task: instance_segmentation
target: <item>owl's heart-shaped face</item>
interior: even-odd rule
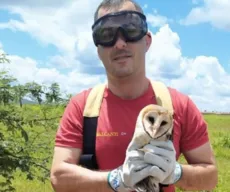
[[[155,139],[162,140],[166,140],[169,134],[170,136],[172,132],[173,122],[172,115],[164,108],[160,106],[152,105],[151,106],[151,107],[146,108],[145,112],[143,114],[143,124],[145,132],[152,138]]]

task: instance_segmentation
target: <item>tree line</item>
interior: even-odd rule
[[[56,103],[54,104],[60,103],[58,104],[64,103],[70,99],[71,95],[71,94],[66,95],[65,99],[61,94],[59,84],[55,82],[53,83],[49,86],[43,84],[43,85],[39,84],[35,82],[28,82],[23,85],[19,83],[18,83],[17,79],[10,75],[9,76],[9,72],[5,70],[1,70],[0,73],[0,103],[6,105],[13,102],[15,103],[19,103],[22,108],[22,101],[26,96],[30,98],[31,100],[40,104],[43,102],[46,104]],[[10,63],[9,59],[6,58],[6,54],[2,53],[1,55],[0,53],[0,63]]]

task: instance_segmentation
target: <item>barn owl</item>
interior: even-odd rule
[[[132,150],[135,150],[144,151],[143,147],[147,144],[153,139],[161,141],[165,141],[169,139],[172,139],[173,123],[173,117],[171,113],[165,108],[161,106],[152,104],[148,105],[141,110],[137,118],[136,124],[133,136],[131,141],[126,151],[128,152]],[[137,191],[140,192],[159,192],[160,188],[158,183],[154,183],[151,177],[149,177],[138,183],[137,187]]]

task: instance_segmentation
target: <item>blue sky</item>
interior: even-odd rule
[[[230,35],[229,31],[221,30],[214,28],[208,23],[204,23],[193,26],[183,26],[179,23],[180,19],[184,19],[191,9],[199,5],[203,5],[205,3],[194,4],[190,1],[186,0],[180,0],[176,3],[176,1],[164,1],[154,0],[150,2],[146,0],[141,0],[137,1],[143,6],[147,4],[149,6],[145,10],[146,13],[151,13],[155,8],[159,14],[165,16],[173,20],[170,24],[170,28],[174,31],[176,31],[180,37],[181,41],[180,44],[183,51],[182,52],[184,56],[194,57],[197,55],[207,55],[216,56],[220,61],[224,68],[230,72],[230,67],[227,66],[230,64],[230,56],[228,50],[230,50]],[[18,31],[14,31],[7,29],[2,29],[0,32],[1,41],[4,46],[5,51],[11,54],[16,54],[22,57],[29,56],[37,60],[41,60],[46,61],[50,55],[54,55],[57,51],[56,47],[52,45],[47,45],[45,46],[38,42],[36,39],[32,38],[30,34]],[[11,14],[8,10],[2,9],[0,12],[0,23],[7,22],[12,19],[21,20],[20,15],[16,14]],[[153,32],[157,30],[157,28],[153,28]]]
[[[223,111],[228,110],[230,103],[228,96],[230,92],[229,84],[230,78],[230,15],[229,17],[230,2],[213,0],[190,0],[166,1],[154,0],[150,1],[144,0],[139,0],[138,2],[143,7],[148,19],[150,29],[153,34],[153,45],[147,56],[149,65],[148,76],[159,79],[185,93],[192,97],[200,109]],[[4,52],[10,55],[12,62],[12,73],[16,74],[19,81],[23,82],[34,80],[49,83],[56,79],[66,91],[75,93],[83,89],[105,80],[104,70],[96,54],[96,50],[92,43],[90,27],[92,23],[93,13],[100,1],[98,0],[87,0],[83,2],[77,1],[65,1],[59,0],[59,2],[51,0],[48,5],[46,1],[42,1],[38,4],[32,1],[8,1],[4,0],[0,2],[0,44]],[[219,104],[213,104],[216,99],[222,100]],[[29,77],[21,74],[25,69]],[[88,78],[85,80],[81,77]]]
[[[22,57],[26,57],[28,56],[33,58],[37,60],[43,60],[43,61],[47,60],[49,56],[54,54],[57,52],[57,48],[55,46],[51,45],[43,45],[36,39],[32,37],[29,33],[19,31],[15,31],[7,28],[5,29],[1,29],[0,32],[0,40],[3,45],[4,45],[4,49],[7,53],[14,54],[18,55]],[[19,20],[21,20],[20,15],[16,14],[12,14],[8,11],[4,9],[0,11],[0,22],[3,23],[7,22],[12,19]]]

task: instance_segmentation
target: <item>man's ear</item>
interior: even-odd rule
[[[99,46],[101,45],[98,45],[97,50],[98,56],[101,61],[100,49],[99,51],[100,47]]]
[[[147,32],[146,37],[146,53],[148,51],[150,46],[151,46],[152,41],[152,37],[150,32]]]

